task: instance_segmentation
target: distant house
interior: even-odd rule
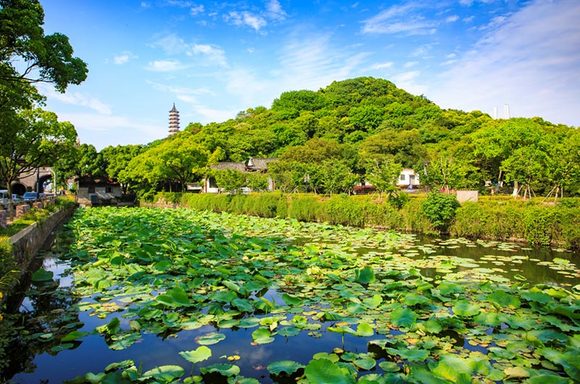
[[[250,172],[255,172],[266,173],[268,169],[268,164],[277,159],[271,158],[251,158],[246,162],[220,162],[217,164],[211,166],[211,170],[225,170],[229,169],[238,171],[243,173]],[[202,192],[209,193],[220,193],[221,191],[216,182],[215,177],[211,176],[203,180]],[[268,177],[268,190],[273,191],[275,186],[272,179]]]
[[[80,205],[93,205],[108,204],[114,202],[122,196],[122,189],[120,184],[106,178],[95,178],[88,176],[74,178],[74,182],[77,186],[77,198]]]
[[[402,187],[411,188],[415,188],[420,186],[419,175],[415,173],[413,169],[408,168],[404,168],[401,173],[397,181],[397,186]]]

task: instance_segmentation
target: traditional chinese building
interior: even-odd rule
[[[180,131],[179,112],[176,108],[175,103],[174,103],[172,108],[169,112],[169,136],[170,136]]]

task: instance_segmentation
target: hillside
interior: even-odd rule
[[[540,118],[515,118],[507,120],[494,120],[489,115],[476,111],[444,110],[424,97],[412,95],[384,79],[362,77],[333,83],[318,91],[301,90],[284,92],[272,104],[271,108],[260,106],[240,112],[235,118],[224,122],[207,124],[191,123],[176,135],[143,146],[106,147],[99,155],[91,146],[80,146],[79,160],[71,161],[59,169],[59,174],[105,176],[120,181],[126,189],[146,196],[163,189],[183,189],[185,185],[213,175],[222,186],[251,185],[255,191],[266,187],[264,177],[212,170],[211,166],[219,162],[244,162],[251,158],[278,158],[269,167],[269,176],[273,178],[278,189],[288,192],[351,193],[355,184],[367,180],[385,192],[392,186],[403,168],[415,168],[423,186],[434,188],[475,188],[484,193],[507,191],[513,186],[523,195],[580,195],[580,135],[578,129],[549,123]]]

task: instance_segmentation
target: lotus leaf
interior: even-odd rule
[[[338,365],[336,363],[326,359],[319,359],[317,360],[311,360],[305,368],[305,376],[309,383],[314,384],[327,384],[331,383],[336,384],[355,384],[355,379],[349,370]]]
[[[225,339],[226,337],[223,333],[212,332],[198,337],[197,336],[196,341],[197,343],[204,346],[216,344],[221,341]]]
[[[476,304],[471,303],[466,300],[458,300],[452,308],[455,315],[462,317],[472,317],[480,313],[480,307]]]
[[[284,373],[289,376],[295,373],[304,368],[304,365],[294,361],[288,360],[283,360],[281,361],[276,361],[269,364],[267,368],[271,375],[276,375],[274,376],[280,375]]]
[[[179,355],[188,361],[195,364],[208,359],[213,355],[211,349],[205,346],[201,346],[196,349],[189,351],[185,351],[179,352]]]
[[[390,319],[393,324],[398,327],[408,328],[414,325],[418,317],[416,313],[412,310],[408,308],[401,308],[396,309],[390,314]]]
[[[145,372],[142,376],[144,378],[151,378],[158,382],[163,383],[169,383],[179,378],[185,374],[184,368],[174,365],[166,365],[157,367]]]

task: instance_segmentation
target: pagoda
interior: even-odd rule
[[[180,131],[179,118],[179,112],[176,108],[175,103],[174,103],[172,108],[169,112],[169,136],[170,136]]]

